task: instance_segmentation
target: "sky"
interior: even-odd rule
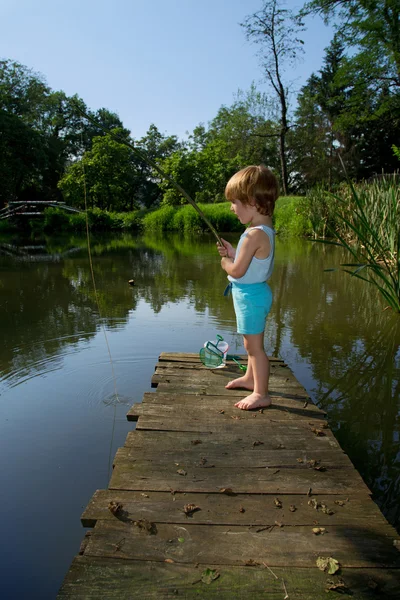
[[[260,91],[272,93],[264,81],[256,46],[246,40],[244,29],[239,25],[247,16],[261,9],[263,0],[141,0],[22,0],[0,0],[0,58],[14,60],[41,74],[53,90],[62,90],[68,95],[79,95],[92,111],[104,107],[117,113],[136,140],[143,136],[153,122],[162,134],[183,138],[200,123],[206,124],[214,118],[222,105],[231,105],[238,90],[248,91],[253,81]],[[305,53],[301,62],[286,74],[287,81],[293,82],[293,91],[299,90],[311,74],[322,67],[324,52],[332,37],[332,29],[325,26],[319,17],[306,19],[307,30],[303,35]],[[304,4],[295,0],[287,0],[285,6],[296,11]]]

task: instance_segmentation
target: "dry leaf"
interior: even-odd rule
[[[297,510],[295,506],[296,505],[290,505],[289,508],[290,512],[295,512]]]
[[[149,495],[145,493],[141,493],[141,496],[147,498],[149,498]]]
[[[219,493],[222,493],[227,495],[234,496],[236,495],[231,488],[221,488],[219,491]]]
[[[322,472],[325,472],[327,470],[326,467],[322,466],[315,466],[314,469],[315,470]]]
[[[258,566],[260,563],[252,559],[250,559],[245,562],[245,566]]]
[[[315,509],[316,511],[320,506],[318,502],[315,498],[313,498],[308,501],[308,505]]]
[[[193,513],[202,509],[194,504],[185,504],[183,508],[183,512],[188,516],[192,516]]]
[[[119,502],[114,501],[110,501],[109,506],[108,504],[108,509],[115,515],[121,511],[123,507],[123,504]]]
[[[283,528],[284,524],[278,521],[275,521],[275,525],[281,528],[282,526]]]
[[[280,449],[285,449],[285,446],[282,444],[278,444],[278,445],[275,449],[279,450]]]
[[[253,442],[253,447],[265,444],[261,441],[257,440]]]
[[[172,563],[176,562],[172,559],[168,558],[163,561],[166,563]]]
[[[328,574],[332,575],[340,569],[340,565],[338,561],[335,559],[331,557],[318,557],[316,563],[317,567],[321,570],[325,572],[326,572],[327,570]]]
[[[327,580],[326,585],[326,590],[327,592],[332,591],[352,595],[351,591],[348,587],[343,581],[344,580],[339,579],[339,580],[335,582],[331,580]]]
[[[277,508],[282,508],[282,503],[278,498],[274,498],[274,503]]]
[[[308,490],[306,495],[309,496],[311,496],[312,492],[312,489],[311,486]]]
[[[140,531],[144,531],[149,534],[153,535],[157,534],[157,529],[156,524],[151,522],[146,519],[140,519],[142,520],[133,521],[133,525],[137,526],[140,530]]]
[[[206,584],[210,584],[215,580],[219,578],[220,574],[217,570],[207,568],[206,570],[202,572],[201,577],[201,581]]]
[[[321,437],[327,435],[320,429],[316,428],[312,428],[311,431],[317,436]]]
[[[297,458],[297,462],[299,463],[303,463],[303,459],[301,458]]]
[[[327,507],[324,503],[321,503],[321,511],[325,514],[329,515],[333,515],[334,513],[334,511],[333,511]]]
[[[187,474],[187,472],[183,469],[179,469],[178,468],[177,473],[182,476],[186,476]]]
[[[219,412],[218,410],[219,414],[223,414],[226,412],[223,410],[219,410]]]
[[[315,528],[313,528],[312,531],[315,535],[322,535],[326,533],[326,529],[325,528],[317,527]]]
[[[239,510],[240,513],[245,513],[245,509],[242,507],[240,507]]]
[[[334,503],[340,506],[345,506],[346,502],[345,504],[345,501],[341,500],[335,500]]]

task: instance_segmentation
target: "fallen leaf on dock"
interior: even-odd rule
[[[341,506],[345,506],[346,502],[342,500],[336,500],[333,502],[337,505]]]
[[[252,559],[249,559],[245,562],[245,566],[249,566],[253,567],[254,566],[258,566],[260,563]]]
[[[187,474],[187,472],[183,469],[179,469],[178,468],[177,473],[182,476],[186,476]]]
[[[108,509],[115,515],[121,511],[123,507],[123,504],[119,502],[114,501],[110,501],[109,506],[108,504]]]
[[[352,595],[352,593],[350,589],[343,581],[344,580],[339,580],[335,582],[331,580],[327,580],[326,585],[326,592],[333,591],[350,595]]]
[[[137,526],[138,527],[140,531],[144,531],[149,534],[152,535],[156,535],[157,533],[157,529],[156,524],[151,522],[146,519],[140,519],[142,520],[133,521],[133,525]]]
[[[240,507],[239,510],[240,513],[245,513],[245,509],[242,507]]]
[[[316,527],[312,529],[312,532],[316,535],[322,535],[326,533],[326,528]]]
[[[331,557],[318,557],[316,563],[317,567],[321,570],[325,572],[326,572],[327,570],[328,574],[332,575],[340,569],[340,565],[338,561],[335,559]]]
[[[333,511],[327,507],[324,503],[321,503],[321,511],[325,514],[329,515],[333,515],[334,513],[334,511]]]
[[[206,584],[208,585],[212,583],[215,580],[219,578],[220,574],[217,570],[209,569],[207,569],[201,573],[201,581]]]
[[[188,517],[193,515],[193,513],[198,511],[201,510],[200,507],[199,507],[194,504],[187,504],[183,506],[183,511]]]
[[[176,562],[172,559],[168,558],[163,561],[166,563],[172,563]]]
[[[275,521],[275,525],[281,528],[284,527],[284,524],[278,521]]]
[[[316,428],[312,428],[311,431],[317,436],[321,437],[327,435],[320,429]]]
[[[315,498],[313,498],[308,501],[308,505],[315,509],[316,511],[320,506],[318,502]]]
[[[295,512],[297,510],[295,505],[291,505],[290,504],[289,509],[291,512]]]
[[[261,445],[265,444],[264,443],[264,442],[257,440],[255,441],[254,441],[252,445],[253,445],[253,447]]]
[[[278,498],[274,498],[274,503],[277,508],[282,508],[282,503]]]
[[[219,493],[222,493],[231,496],[236,496],[236,495],[231,488],[221,488],[219,491]]]

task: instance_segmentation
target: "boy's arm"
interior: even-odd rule
[[[250,232],[244,239],[241,245],[240,251],[235,261],[232,258],[226,257],[221,258],[221,266],[227,273],[229,275],[237,279],[243,276],[246,272],[254,255],[260,246],[260,240],[258,232]]]

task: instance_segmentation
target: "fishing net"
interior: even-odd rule
[[[224,356],[224,353],[215,345],[211,342],[207,342],[205,346],[199,352],[199,356],[201,361],[206,367],[211,368],[216,368],[222,365]]]

